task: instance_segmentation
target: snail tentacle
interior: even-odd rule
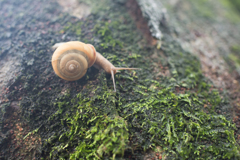
[[[114,91],[115,92],[116,92],[116,88],[114,76],[114,72],[112,68],[111,72],[111,76],[113,81]]]

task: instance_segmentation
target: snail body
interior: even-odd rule
[[[103,68],[109,75],[110,73],[113,80],[114,87],[114,91],[116,91],[114,76],[117,72],[119,70],[128,70],[139,69],[137,68],[120,68],[116,67],[99,53],[95,50],[94,46],[77,41],[69,41],[71,42],[61,43],[57,44],[53,46],[53,48],[57,48],[53,54],[52,59],[52,66],[56,74],[61,78],[65,80],[72,81],[78,80],[79,79],[83,77],[87,71],[89,67],[93,66],[97,68]]]

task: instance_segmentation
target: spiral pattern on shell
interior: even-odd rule
[[[96,53],[95,49],[92,45],[83,43],[82,42],[72,41],[73,42],[68,42],[64,44],[63,44],[57,48],[52,57],[52,65],[54,70],[57,75],[63,79],[70,81],[74,81],[79,79],[84,76],[87,71],[88,67],[92,66],[96,59]]]

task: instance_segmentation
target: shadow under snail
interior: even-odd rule
[[[53,48],[57,48],[53,54],[52,59],[52,66],[56,74],[61,78],[65,80],[72,81],[78,80],[79,79],[83,77],[87,71],[89,67],[93,66],[98,69],[103,68],[109,75],[110,73],[113,81],[114,89],[115,93],[116,92],[116,88],[115,84],[114,75],[120,70],[131,70],[140,69],[138,68],[124,68],[116,67],[99,53],[95,50],[94,46],[90,44],[86,44],[78,41],[69,41],[71,42],[62,43],[58,43],[53,46]]]

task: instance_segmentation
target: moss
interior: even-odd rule
[[[230,51],[231,49],[231,53],[227,56],[224,57],[225,61],[227,62],[229,66],[231,71],[235,71],[239,72],[240,70],[240,63],[239,59],[240,55],[239,56],[240,50],[239,46],[234,45],[236,46],[231,46]]]
[[[107,47],[112,47],[113,49],[116,45],[120,45],[118,46],[123,47],[122,42],[114,38],[111,31],[109,27],[109,23],[107,22],[101,22],[97,24],[96,24],[93,30],[94,30],[96,35],[98,36],[99,35],[103,42],[99,45],[105,49],[109,48]],[[116,25],[120,24],[116,21],[114,25]]]
[[[208,114],[203,110],[204,103],[199,99],[197,95],[188,92],[184,94],[177,94],[173,93],[172,88],[165,88],[165,86],[161,86],[158,82],[154,82],[157,87],[155,90],[149,89],[143,86],[139,86],[139,90],[142,90],[142,96],[139,102],[130,103],[124,106],[124,116],[129,122],[133,122],[130,128],[137,128],[142,131],[141,135],[136,138],[142,139],[142,144],[138,144],[145,150],[151,147],[161,146],[164,154],[168,157],[176,158],[180,157],[184,159],[195,158],[205,159],[222,158],[230,158],[238,154],[238,148],[235,144],[236,144],[234,137],[234,125],[223,116],[215,113]],[[211,109],[211,105],[219,105],[221,101],[218,101],[204,107]],[[226,149],[222,147],[226,145]],[[157,88],[162,88],[161,91]],[[224,137],[225,140],[221,139]],[[218,144],[222,143],[222,145]]]
[[[193,10],[194,10],[196,14],[197,12],[197,14],[206,18],[213,19],[215,17],[214,14],[214,13],[211,6],[207,0],[202,0],[198,1],[188,1],[192,3]]]
[[[180,6],[182,10],[180,11],[183,13],[187,14],[191,13],[191,15],[188,15],[188,18],[183,20],[187,21],[190,19],[196,23],[202,22],[203,23],[208,23],[212,24],[214,22],[220,22],[219,19],[224,18],[224,22],[226,19],[227,21],[232,23],[237,24],[240,20],[239,16],[235,9],[235,7],[238,5],[232,5],[236,2],[227,1],[229,0],[212,1],[204,0],[195,1],[191,1],[187,0],[189,1],[183,1],[183,2]],[[174,14],[174,10],[179,9],[180,8],[174,8],[170,5],[168,3],[168,9],[173,11]],[[197,18],[197,22],[196,20]]]
[[[87,111],[87,116],[81,116],[84,114],[84,110],[87,106],[81,106],[81,113],[77,113],[79,117],[75,117],[74,121],[70,118],[71,123],[73,124],[69,134],[74,136],[79,133],[78,139],[79,137],[81,140],[76,147],[74,152],[70,154],[70,159],[77,159],[81,158],[94,159],[98,159],[104,156],[112,157],[112,159],[115,159],[116,155],[119,154],[123,156],[124,152],[127,147],[128,139],[129,139],[128,134],[127,124],[125,120],[118,116],[113,115],[114,119],[106,115],[105,116],[99,115],[101,116],[96,116],[96,112],[91,116],[91,111]],[[75,118],[79,118],[80,121],[84,121],[86,122],[85,126],[92,126],[89,130],[89,127],[83,128],[84,124],[81,124],[81,129],[79,129],[79,123],[75,123],[78,119]],[[86,119],[89,114],[88,120]]]
[[[236,66],[238,68],[240,64],[240,62],[238,58],[239,57],[234,54],[230,54],[229,57],[233,62],[234,60],[234,63]]]
[[[99,0],[98,3],[94,3],[96,2],[93,0],[77,0],[81,3],[84,3],[90,6],[91,7],[91,11],[94,15],[95,14],[103,15],[110,10],[113,4],[110,0]]]
[[[235,2],[226,0],[220,0],[222,1],[218,1],[224,6],[224,8],[221,15],[223,15],[226,19],[231,20],[229,21],[235,24],[238,24],[240,22],[240,18],[238,13],[237,13],[235,9],[237,9],[238,6],[235,4],[233,3],[238,1],[233,1]]]
[[[79,22],[73,25],[72,25],[69,21],[65,27],[64,25],[64,27],[60,32],[61,34],[66,33],[64,34],[69,33],[74,33],[78,36],[81,36],[81,30],[82,22]]]
[[[126,99],[119,95],[105,91],[100,97],[101,90],[96,89],[95,96],[88,98],[89,92],[84,95],[78,94],[77,99],[73,99],[72,103],[64,102],[66,107],[71,107],[71,112],[66,113],[63,119],[61,119],[63,126],[68,126],[69,130],[58,136],[54,139],[61,142],[59,146],[55,146],[51,152],[51,156],[69,157],[64,154],[67,151],[71,152],[70,159],[91,159],[109,156],[114,159],[116,155],[121,156],[129,148],[135,152],[136,148],[141,148],[145,151],[151,148],[162,147],[161,154],[170,158],[198,158],[202,159],[229,158],[238,157],[238,149],[234,137],[234,125],[222,115],[219,115],[214,111],[217,106],[224,104],[219,95],[218,91],[214,90],[213,91],[200,96],[201,92],[197,94],[190,91],[183,93],[175,93],[175,85],[169,87],[156,81],[146,79],[145,84],[150,83],[155,86],[150,88],[139,84],[132,90],[132,97],[138,99]],[[206,90],[210,87],[203,84],[203,89]],[[74,152],[69,151],[74,146]],[[63,103],[58,104],[60,109]],[[211,114],[207,114],[208,110]]]
[[[233,6],[234,7],[239,11],[240,11],[240,1],[238,0],[230,0],[229,3],[231,3]]]

